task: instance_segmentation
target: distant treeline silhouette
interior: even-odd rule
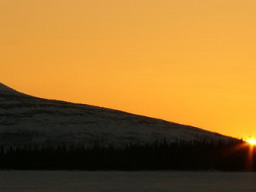
[[[252,163],[256,161],[255,148],[250,147],[245,142],[241,141],[210,143],[205,141],[201,142],[189,142],[169,143],[165,139],[149,144],[130,144],[123,147],[115,147],[114,145],[104,146],[100,146],[96,144],[92,148],[87,148],[80,146],[71,146],[64,143],[58,146],[48,146],[40,147],[32,144],[18,147],[4,146],[0,146],[0,169],[38,170],[127,170],[131,171],[136,170],[211,170],[234,171],[256,171],[256,166]]]

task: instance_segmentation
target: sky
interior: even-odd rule
[[[121,0],[21,0],[0,0],[0,82],[25,93],[44,98],[55,99],[106,107],[194,126],[223,134],[245,139],[256,136],[256,46],[256,0]]]

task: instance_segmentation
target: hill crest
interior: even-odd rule
[[[92,146],[96,143],[105,146],[110,145],[122,146],[133,143],[139,143],[143,144],[154,143],[155,141],[164,140],[170,143],[177,142],[188,142],[199,141],[214,142],[235,140],[234,138],[228,137],[201,129],[195,127],[183,125],[158,119],[148,117],[105,108],[82,104],[76,104],[67,102],[43,99],[35,97],[29,96],[24,97],[24,95],[2,84],[0,86],[0,93],[9,93],[0,96],[0,144],[17,145],[24,145],[31,144],[42,145],[66,143],[72,145]]]

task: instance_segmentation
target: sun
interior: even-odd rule
[[[256,140],[254,139],[247,139],[246,142],[253,146],[256,146]]]

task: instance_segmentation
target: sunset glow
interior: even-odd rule
[[[255,146],[256,144],[256,140],[254,139],[250,139],[246,140],[246,142],[253,146]]]
[[[239,138],[245,138],[255,133],[256,120],[255,116],[256,102],[256,59],[255,55],[256,33],[256,0],[250,0],[192,0],[178,0],[174,1],[166,0],[101,0],[83,1],[61,0],[19,0],[15,1],[5,0],[0,0],[0,82],[20,91],[39,97],[69,101],[107,107],[198,127],[215,132]]]

